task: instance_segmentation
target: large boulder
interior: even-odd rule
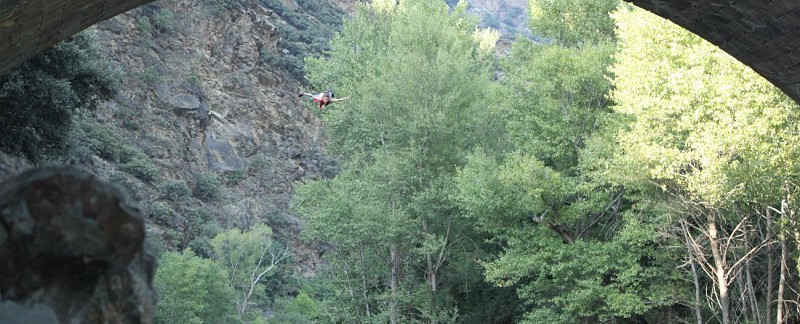
[[[153,323],[155,295],[152,286],[156,259],[146,246],[143,218],[137,208],[132,205],[124,192],[117,187],[99,180],[88,172],[72,167],[34,169],[7,179],[0,187],[0,323],[39,323],[53,321],[64,323]]]

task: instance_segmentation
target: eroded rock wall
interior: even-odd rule
[[[87,171],[72,167],[54,167],[33,169],[7,179],[0,186],[0,287],[0,323],[153,323],[155,295],[151,286],[155,269],[155,258],[145,244],[144,220],[138,209],[120,188],[102,181]]]

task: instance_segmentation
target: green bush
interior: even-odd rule
[[[235,298],[226,270],[216,262],[196,256],[191,250],[187,250],[182,253],[174,252],[165,252],[159,259],[159,265],[154,280],[153,285],[159,297],[156,314],[156,323],[230,323],[234,318],[236,311],[233,302]]]
[[[184,199],[189,196],[191,192],[187,183],[183,180],[172,180],[165,183],[160,189],[162,197],[163,197],[172,201],[178,202]]]
[[[148,234],[145,239],[147,243],[156,256],[160,256],[167,251],[167,246],[164,238],[158,235],[152,235]]]
[[[228,9],[235,9],[244,7],[245,3],[245,0],[205,0],[205,3],[211,5],[219,6]]]
[[[142,15],[143,16],[139,16],[136,20],[136,25],[142,35],[150,37],[153,29],[149,17]]]
[[[220,183],[215,174],[211,172],[204,172],[196,177],[196,182],[194,190],[194,196],[199,199],[210,201],[216,199],[219,189]]]
[[[166,228],[164,232],[164,239],[165,243],[168,247],[168,249],[172,250],[177,249],[181,246],[184,238],[184,234],[172,228]]]
[[[152,162],[148,158],[144,157],[140,154],[135,157],[128,162],[119,166],[119,169],[143,181],[150,183],[156,182],[160,177],[160,172]]]
[[[112,129],[112,128],[97,121],[87,114],[78,114],[75,119],[73,128],[69,138],[69,143],[70,149],[87,149],[102,159],[113,162],[127,162],[136,150],[130,146],[130,142]]]
[[[152,85],[162,82],[164,78],[163,78],[153,66],[147,66],[144,70],[140,72],[139,77],[145,84]]]
[[[231,186],[238,185],[245,177],[245,172],[241,170],[233,170],[229,171],[226,171],[224,174],[226,178],[226,185]]]
[[[82,109],[93,110],[103,101],[110,99],[119,87],[119,72],[113,70],[100,59],[100,51],[93,34],[89,32],[82,32],[36,55],[24,63],[0,77],[0,139],[0,150],[12,155],[23,156],[37,163],[44,155],[60,156],[66,153],[66,140],[71,128],[73,112]]]
[[[276,316],[270,319],[270,323],[280,324],[287,323],[304,323],[311,322],[315,319],[318,309],[316,302],[306,293],[301,291],[295,298],[290,300],[286,299],[281,299],[276,302],[277,309]]]
[[[155,13],[152,18],[152,23],[156,30],[161,34],[166,34],[174,32],[176,27],[176,21],[173,12],[168,8],[159,8]]]
[[[148,218],[152,220],[161,224],[170,224],[175,213],[170,206],[166,203],[161,201],[157,201],[150,205],[148,209]]]
[[[202,206],[198,207],[194,207],[184,206],[181,210],[181,214],[187,219],[192,227],[192,232],[195,233],[200,231],[200,226],[206,223],[215,221],[213,211],[207,208]]]
[[[124,172],[115,172],[110,175],[108,181],[124,188],[130,195],[130,197],[137,201],[140,201],[144,198],[142,192],[139,191],[136,183],[133,181],[131,176]]]
[[[199,76],[195,73],[191,74],[186,80],[189,84],[200,87],[199,86],[201,85],[201,81]]]
[[[209,241],[223,230],[221,226],[216,221],[212,220],[211,221],[203,223],[199,225],[194,238],[189,244],[189,248],[198,253],[198,255],[205,257],[213,257],[213,249],[209,242]]]
[[[260,2],[266,7],[271,9],[288,24],[277,24],[281,37],[280,47],[287,50],[291,53],[283,56],[275,54],[262,53],[260,63],[277,67],[287,72],[296,79],[303,81],[305,72],[303,58],[308,55],[321,55],[329,46],[329,42],[335,31],[340,29],[344,12],[325,2],[317,0],[299,0],[295,1],[303,10],[294,10],[287,8],[281,0],[261,0]],[[309,17],[313,15],[319,23],[312,23]]]

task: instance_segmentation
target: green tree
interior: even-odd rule
[[[692,270],[687,273],[694,285],[695,295],[686,303],[691,305],[697,321],[704,321],[705,305],[720,305],[711,308],[712,316],[723,323],[740,322],[741,316],[754,322],[772,322],[771,308],[777,304],[776,316],[784,316],[782,291],[788,283],[775,280],[773,263],[780,262],[781,278],[787,273],[786,254],[795,252],[781,239],[781,261],[772,255],[772,248],[763,248],[774,243],[775,221],[771,215],[780,215],[785,229],[792,224],[798,169],[798,106],[750,69],[709,43],[690,33],[649,13],[639,10],[621,10],[616,14],[621,48],[612,71],[615,75],[613,97],[617,104],[614,109],[627,121],[614,138],[617,148],[606,163],[613,167],[606,170],[608,179],[632,187],[643,188],[652,194],[645,199],[657,202],[681,231],[679,240]],[[755,276],[749,261],[766,258],[764,269],[767,278]],[[700,301],[703,290],[716,292],[712,303]],[[772,287],[777,282],[777,296]]]
[[[344,156],[345,168],[335,179],[314,181],[298,188],[297,207],[307,220],[307,234],[311,239],[328,241],[337,247],[329,253],[331,264],[328,274],[333,282],[342,283],[354,294],[335,296],[336,303],[324,303],[325,307],[337,307],[350,316],[336,319],[343,322],[362,321],[407,322],[417,320],[429,322],[446,321],[471,310],[458,308],[468,301],[454,299],[458,291],[450,278],[468,278],[467,272],[475,272],[475,258],[466,257],[481,248],[475,241],[482,242],[450,198],[453,187],[452,176],[473,147],[497,141],[498,125],[494,110],[485,106],[485,99],[491,84],[494,34],[476,31],[474,20],[465,14],[466,3],[462,3],[452,11],[442,1],[411,0],[401,2],[377,1],[368,7],[360,7],[352,21],[345,22],[342,32],[333,39],[329,58],[307,60],[308,78],[313,84],[352,94],[354,99],[321,113],[330,135],[330,152]]]
[[[530,23],[531,31],[535,34],[551,40],[558,45],[569,46],[578,46],[608,42],[614,38],[614,22],[610,15],[618,5],[619,1],[598,0],[530,0]]]
[[[263,282],[273,269],[289,256],[288,248],[283,248],[277,243],[272,240],[272,229],[263,224],[258,224],[251,229],[243,231],[238,229],[231,229],[218,234],[210,242],[216,258],[227,271],[229,285],[236,292],[236,296],[232,299],[235,303],[239,319],[257,319],[261,316],[259,312],[252,309],[252,305],[258,305],[255,298],[263,289]]]
[[[156,321],[160,323],[221,323],[228,322],[235,317],[235,309],[233,303],[233,291],[227,282],[228,278],[224,269],[214,261],[198,257],[190,249],[183,252],[165,252],[159,259],[159,264],[154,281],[154,286],[159,297],[156,313]]]
[[[607,73],[615,49],[612,18],[608,14],[617,5],[617,1],[560,1],[532,0],[532,30],[554,40],[546,44],[535,44],[526,40],[517,40],[503,66],[506,73],[495,96],[501,113],[506,121],[507,149],[499,152],[477,150],[458,174],[456,198],[468,218],[473,220],[503,248],[497,256],[485,262],[486,278],[497,285],[514,287],[526,305],[525,323],[556,323],[595,322],[620,318],[641,318],[654,309],[671,304],[670,261],[667,254],[658,251],[660,218],[646,210],[634,210],[630,200],[637,193],[586,172],[592,166],[584,163],[584,157],[599,154],[596,138],[608,137],[604,130],[615,123],[607,94],[611,87]]]
[[[118,86],[118,73],[110,69],[108,65],[100,59],[100,50],[91,32],[82,32],[36,55],[24,63],[0,77],[0,130],[0,148],[6,153],[23,156],[33,161],[38,161],[45,155],[58,155],[64,152],[66,139],[70,129],[72,114],[79,109],[93,110],[99,103],[112,97]]]
[[[317,309],[317,304],[306,292],[300,292],[295,298],[282,302],[276,310],[276,316],[270,319],[269,323],[281,324],[282,323],[305,323],[310,322],[316,317]]]

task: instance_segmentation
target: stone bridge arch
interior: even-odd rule
[[[0,75],[31,56],[97,23],[154,0],[0,0]]]
[[[779,88],[794,100],[800,103],[800,1],[794,0],[625,0],[667,19],[698,35],[719,47],[754,70]]]
[[[625,0],[670,20],[710,41],[752,68],[795,100],[800,103],[800,1],[794,0]],[[0,0],[0,74],[40,51],[96,23],[154,0]]]

